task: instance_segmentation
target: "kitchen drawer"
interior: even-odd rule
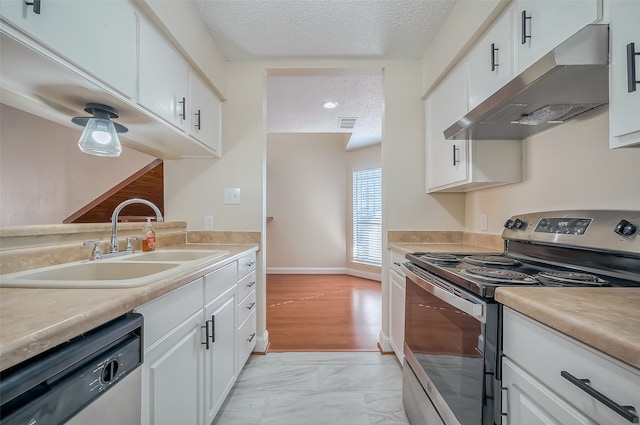
[[[256,328],[256,314],[255,309],[253,309],[247,319],[238,329],[238,342],[237,340],[238,348],[238,360],[237,358],[238,371],[240,371],[243,367],[256,344],[257,333]]]
[[[225,292],[237,283],[237,266],[235,261],[204,276],[204,304],[207,304]]]
[[[505,307],[504,312],[504,331],[503,335],[504,355],[594,421],[601,424],[622,425],[630,422],[562,376],[561,372],[568,373],[578,379],[588,379],[590,388],[597,391],[621,406],[632,406],[640,412],[640,370],[621,362],[574,339],[560,333],[544,325]]]
[[[390,269],[394,270],[398,273],[403,277],[405,277],[405,275],[400,266],[402,263],[406,262],[405,255],[396,251],[392,250],[390,250],[390,266],[389,264]]]
[[[256,274],[255,270],[254,270],[238,282],[238,303],[242,302],[247,295],[256,288]]]
[[[197,312],[202,309],[202,290],[203,278],[198,279],[165,295],[142,306],[136,310],[144,316],[144,348],[145,350],[168,333]]]
[[[256,256],[255,252],[238,259],[238,278],[240,279],[256,269]]]
[[[237,308],[237,323],[241,324],[248,317],[250,313],[256,310],[256,291],[252,291],[247,297],[239,302]]]

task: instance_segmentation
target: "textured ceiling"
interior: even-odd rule
[[[193,0],[211,34],[228,61],[300,59],[356,59],[416,60],[421,58],[426,47],[438,30],[454,4],[456,0]],[[301,132],[328,133],[353,132],[347,148],[351,149],[380,141],[383,104],[381,70],[351,73],[344,75],[334,72],[329,75],[310,75],[305,70],[298,75],[272,75],[268,76],[267,111],[268,132]],[[342,130],[337,127],[340,116],[357,118],[354,130]],[[321,107],[328,100],[336,101],[341,105],[331,111]]]

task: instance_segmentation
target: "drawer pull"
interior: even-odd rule
[[[252,267],[255,263],[255,261],[251,261],[253,262],[248,262],[244,265],[247,267]]]
[[[211,339],[210,330],[210,324],[211,322],[212,321],[208,320],[204,323],[206,324],[200,327],[205,330],[205,335],[204,342],[201,342],[202,345],[206,345],[205,346],[208,351],[210,348],[210,337]]]
[[[254,282],[250,282],[249,284],[245,285],[250,288],[251,287],[255,285],[256,283],[256,281],[252,281]]]
[[[38,14],[42,13],[41,12],[41,0],[36,0],[32,1],[25,1],[25,4],[28,6],[33,6],[33,13]]]
[[[636,65],[635,67],[636,56],[640,56],[640,52],[635,52],[635,43],[630,43],[626,45],[627,57],[627,70],[628,92],[630,93],[636,91],[636,85],[640,82],[636,78]]]
[[[622,406],[612,400],[589,385],[591,380],[587,379],[581,379],[574,376],[566,371],[561,371],[561,376],[606,406],[627,420],[632,423],[638,423],[639,418],[635,413],[635,408],[632,406]]]

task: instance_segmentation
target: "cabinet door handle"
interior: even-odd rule
[[[256,304],[256,302],[253,302],[249,304],[246,308],[249,310],[251,310]]]
[[[253,281],[248,284],[246,286],[250,288],[251,287],[255,285],[256,283],[256,281]]]
[[[632,406],[622,406],[612,400],[597,390],[590,386],[590,379],[581,379],[574,376],[566,371],[561,371],[561,376],[609,408],[627,420],[632,423],[638,423],[639,417],[634,413],[636,409]]]
[[[182,111],[179,115],[183,121],[184,120],[186,119],[186,98],[184,97],[183,96],[181,101],[177,101],[179,102],[177,103],[181,105]]]
[[[496,69],[499,65],[496,60],[496,53],[499,49],[495,47],[495,43],[491,43],[491,70],[492,72],[496,70]]]
[[[195,127],[199,130],[201,130],[201,111],[199,108],[196,114],[195,114],[197,118],[197,122],[195,125]]]
[[[532,17],[526,15],[526,10],[523,10],[521,15],[522,37],[521,44],[526,44],[527,40],[531,38],[531,34],[527,34],[527,20],[531,21]]]
[[[460,155],[456,155],[457,151],[459,154],[460,149],[455,145],[452,146],[453,150],[452,149],[453,157],[453,164],[454,166],[460,163],[459,156]]]
[[[211,318],[210,323],[211,321],[211,343],[215,343],[215,315],[212,315]]]
[[[640,56],[640,52],[635,52],[635,43],[630,43],[626,45],[627,53],[627,69],[628,91],[630,93],[636,91],[636,86],[640,81],[636,80],[636,68],[635,63],[636,59],[635,56]]]
[[[253,332],[247,340],[248,342],[252,342],[253,338],[254,339],[256,335],[255,331],[254,334]]]
[[[30,2],[29,1],[25,1],[25,4],[28,6],[33,6],[33,13],[38,14],[40,14],[41,10],[41,0],[34,0]]]
[[[210,348],[210,325],[211,321],[207,320],[204,325],[200,327],[204,329],[205,329],[205,335],[204,342],[201,342],[202,345],[205,345],[205,347],[208,351]]]
[[[508,387],[501,387],[501,398],[500,402],[501,408],[501,412],[500,425],[502,425],[503,424],[505,419],[508,418],[508,412],[505,412],[505,403],[508,407]],[[503,398],[502,394],[504,393],[506,394]]]

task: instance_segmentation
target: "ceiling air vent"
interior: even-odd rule
[[[357,118],[353,117],[347,118],[349,117],[340,117],[339,120],[339,128],[342,129],[353,129],[355,125],[356,121]]]

